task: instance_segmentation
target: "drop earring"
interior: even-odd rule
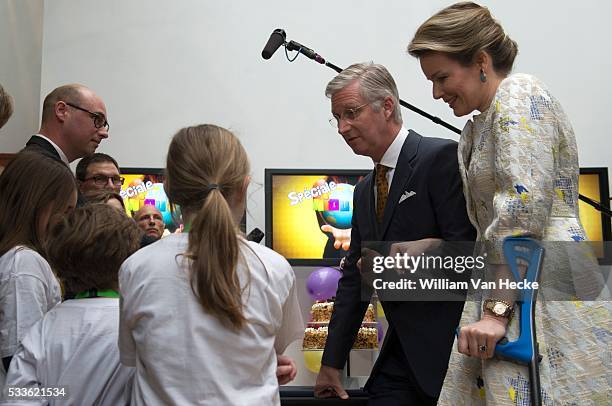
[[[480,80],[483,84],[484,83],[487,81],[487,77],[483,69],[481,67],[480,72]]]

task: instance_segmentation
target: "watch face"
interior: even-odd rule
[[[493,308],[492,310],[495,314],[499,315],[503,315],[506,311],[507,307],[505,304],[501,303],[496,303]]]

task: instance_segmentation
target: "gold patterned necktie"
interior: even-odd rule
[[[378,223],[381,223],[383,219],[384,211],[387,202],[388,194],[388,181],[386,176],[388,171],[391,168],[377,163],[376,168],[376,184],[377,192],[376,211],[377,219]]]

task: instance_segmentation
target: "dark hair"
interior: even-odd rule
[[[140,247],[141,231],[132,220],[115,209],[105,204],[95,204],[81,207],[76,209],[51,228],[49,241],[46,249],[49,263],[62,283],[65,291],[75,293],[93,289],[117,289],[118,272],[122,263]]]
[[[2,85],[0,85],[0,129],[4,126],[13,113],[13,100],[10,94],[4,89]]]
[[[40,218],[48,213],[52,215],[62,215],[61,211],[76,190],[76,184],[74,178],[67,165],[44,155],[30,151],[22,151],[14,158],[0,175],[0,257],[12,248],[18,245],[24,245],[43,254],[43,236],[39,235],[39,224]]]
[[[178,204],[184,213],[188,212],[194,214],[189,232],[188,251],[184,254],[191,262],[191,286],[203,309],[231,328],[236,329],[243,327],[246,322],[242,306],[242,290],[236,269],[241,258],[238,235],[238,226],[235,222],[227,199],[241,191],[250,169],[247,155],[239,140],[229,130],[213,125],[206,124],[198,126],[183,128],[172,139],[167,156],[165,189],[171,205]]]
[[[113,191],[108,190],[104,189],[100,190],[94,189],[84,193],[84,196],[88,204],[106,204],[109,200],[114,199],[118,200],[125,211],[125,205],[123,199],[120,194]]]
[[[91,164],[99,163],[110,162],[119,170],[119,166],[116,160],[110,156],[106,154],[102,153],[94,153],[89,155],[84,156],[78,163],[75,171],[76,177],[79,181],[85,181],[87,174],[87,170]]]
[[[501,75],[507,75],[511,70],[518,51],[518,44],[508,37],[499,23],[492,16],[489,9],[472,2],[460,2],[447,7],[432,16],[419,27],[408,47],[409,54],[417,58],[429,52],[441,52],[465,66],[471,65],[479,52],[486,51],[491,57],[494,70]]]

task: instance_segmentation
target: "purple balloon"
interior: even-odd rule
[[[379,344],[381,343],[384,337],[384,331],[382,323],[379,321],[377,322],[378,326],[377,325],[378,333],[378,340]]]
[[[335,297],[338,285],[338,282],[342,275],[340,271],[334,268],[325,267],[314,271],[310,274],[306,282],[306,289],[312,299],[316,301],[319,300],[326,300]]]

